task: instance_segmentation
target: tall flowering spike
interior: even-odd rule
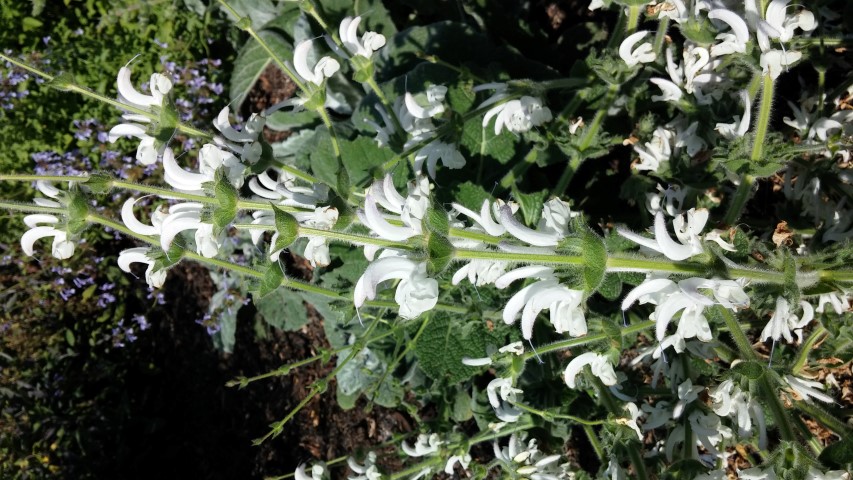
[[[336,73],[340,68],[340,64],[333,58],[326,56],[322,57],[313,67],[309,67],[308,63],[308,56],[313,44],[313,40],[309,39],[299,43],[294,50],[294,55],[293,64],[297,74],[305,80],[318,86],[322,85],[325,79],[330,77]]]
[[[651,43],[646,42],[635,48],[636,44],[645,38],[650,33],[647,31],[639,31],[625,38],[619,48],[619,54],[622,60],[630,67],[634,66],[641,63],[647,63],[652,62],[656,59],[656,55],[654,51]]]
[[[355,286],[354,293],[354,303],[356,307],[360,307],[368,300],[376,299],[379,284],[392,279],[400,279],[395,294],[395,300],[400,307],[400,316],[407,319],[414,318],[436,306],[438,298],[438,281],[427,277],[426,262],[418,262],[403,257],[388,256],[379,259],[370,264]]]
[[[347,17],[342,20],[339,29],[339,35],[344,48],[352,55],[359,55],[367,58],[371,57],[373,53],[383,47],[387,41],[384,35],[375,32],[369,31],[364,34],[360,40],[358,36],[358,27],[362,19],[359,15],[356,17]]]

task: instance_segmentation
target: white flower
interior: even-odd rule
[[[447,143],[440,140],[433,140],[415,153],[414,171],[419,172],[423,169],[423,165],[426,163],[428,175],[432,178],[436,178],[436,167],[439,160],[441,160],[443,166],[452,169],[459,169],[465,166],[466,160],[455,144]]]
[[[499,135],[504,128],[515,134],[527,132],[532,128],[544,124],[553,118],[550,109],[544,106],[540,99],[528,96],[524,96],[519,99],[510,100],[499,104],[486,112],[483,121],[483,128],[487,126],[493,117],[495,117],[494,135]]]
[[[54,257],[60,260],[68,259],[74,254],[75,244],[68,240],[68,235],[66,231],[56,228],[60,224],[60,220],[57,216],[49,214],[32,214],[24,217],[23,222],[30,229],[22,235],[20,243],[24,253],[29,256],[34,256],[34,244],[37,240],[47,237],[53,237],[51,253]],[[64,207],[58,200],[62,195],[61,191],[44,181],[36,181],[37,190],[54,200],[35,197],[34,202],[40,206],[58,208]]]
[[[426,178],[420,175],[409,185],[409,194],[405,198],[397,192],[390,175],[386,175],[383,181],[377,181],[367,190],[363,209],[358,210],[357,214],[362,223],[378,236],[383,239],[400,242],[422,233],[421,221],[429,205],[430,182]],[[401,221],[403,225],[391,224],[385,216]],[[392,214],[386,215],[379,210],[379,205]]]
[[[508,301],[503,313],[503,319],[506,324],[513,324],[521,313],[521,323],[522,335],[527,341],[532,338],[534,322],[540,312],[545,309],[550,309],[550,320],[557,333],[567,332],[574,337],[585,335],[587,331],[587,326],[582,308],[583,292],[579,290],[574,290],[560,284],[556,280],[550,279],[537,282],[522,288]]]
[[[434,117],[444,112],[445,108],[443,104],[444,99],[447,92],[447,87],[439,85],[430,85],[424,95],[419,95],[418,99],[407,91],[404,97],[404,102],[410,114],[417,119],[426,119]]]
[[[785,69],[800,60],[802,56],[801,52],[795,51],[770,50],[761,54],[760,61],[760,65],[765,75],[769,75],[774,80],[778,78]]]
[[[347,464],[352,471],[358,475],[355,476],[349,476],[347,480],[381,480],[382,476],[376,465],[376,461],[377,457],[375,452],[371,451],[368,452],[364,461],[364,465],[358,464],[356,460],[352,457],[347,457]]]
[[[758,43],[763,53],[771,49],[770,40],[776,40],[783,43],[790,41],[793,37],[794,31],[798,28],[806,32],[814,30],[817,26],[813,14],[807,10],[802,10],[792,16],[785,15],[790,0],[773,0],[768,6],[765,13],[765,19],[758,22],[757,35]]]
[[[686,406],[694,401],[698,398],[698,394],[704,390],[704,387],[700,386],[693,386],[692,381],[689,378],[677,386],[677,392],[678,400],[673,410],[673,419],[679,418],[683,412]]]
[[[533,230],[525,226],[514,217],[512,208],[508,205],[503,205],[500,210],[500,222],[505,229],[507,233],[524,242],[534,246],[545,247],[556,247],[565,234],[557,231],[549,231]]]
[[[715,57],[735,53],[744,53],[750,38],[748,26],[741,16],[731,10],[723,9],[713,9],[708,14],[708,18],[714,20],[720,20],[728,25],[731,29],[732,33],[720,33],[716,38],[723,41],[711,47],[710,52],[711,56]]]
[[[824,473],[817,469],[813,467],[809,467],[808,473],[806,477],[807,480],[849,480],[850,476],[848,472],[838,470],[836,471],[828,471]]]
[[[694,277],[682,280],[677,283],[665,278],[656,278],[652,276],[628,293],[622,303],[622,309],[627,310],[636,301],[658,305],[651,317],[656,321],[656,340],[663,342],[666,337],[666,329],[677,313],[681,312],[677,331],[673,339],[677,351],[683,351],[683,340],[694,337],[704,342],[712,341],[713,337],[709,324],[703,314],[704,308],[716,304],[732,309],[748,306],[749,299],[738,282],[730,280],[708,280]],[[699,290],[710,290],[715,298],[705,295]]]
[[[315,183],[308,187],[300,186],[296,183],[296,177],[285,170],[272,168],[249,180],[249,189],[259,197],[269,200],[274,200],[277,205],[305,208],[314,208],[319,204],[327,202],[329,190],[327,186],[321,183]],[[275,181],[268,173],[273,171],[276,175]]]
[[[822,294],[820,295],[818,301],[818,306],[815,311],[818,313],[824,313],[827,304],[839,315],[848,310],[848,296],[842,292],[832,292],[834,293]]]
[[[461,466],[463,470],[467,469],[472,459],[470,454],[466,453],[465,455],[452,455],[445,464],[445,468],[444,472],[449,475],[452,475],[454,472],[454,467],[457,463]]]
[[[137,148],[136,159],[141,165],[151,165],[155,163],[159,154],[155,146],[155,138],[149,135],[145,127],[135,123],[123,123],[115,126],[108,132],[108,139],[112,144],[121,137],[130,136],[137,138],[140,142]]]
[[[678,446],[686,442],[691,449],[691,458],[699,458],[697,446],[702,446],[708,453],[709,461],[719,458],[720,452],[716,447],[723,439],[732,437],[731,430],[722,425],[718,416],[712,413],[705,413],[697,409],[692,412],[688,417],[692,432],[691,438],[687,438],[685,429],[683,425],[676,426],[671,432],[666,442],[665,451],[667,459],[671,461]]]
[[[513,387],[511,378],[495,378],[487,385],[487,395],[490,403],[494,409],[497,417],[504,422],[515,422],[522,415],[522,411],[512,405],[519,399],[516,397],[524,392],[520,389]]]
[[[129,229],[138,234],[151,236],[160,235],[160,247],[167,252],[176,236],[186,230],[196,230],[195,236],[196,248],[197,253],[207,258],[215,257],[221,245],[220,237],[214,233],[212,224],[208,224],[201,221],[201,215],[204,208],[204,204],[193,202],[186,202],[173,205],[168,209],[168,213],[164,213],[158,208],[151,216],[152,225],[145,225],[137,219],[133,212],[133,207],[138,199],[130,199],[126,201],[122,209],[122,220]]]
[[[361,21],[361,16],[355,17],[345,17],[341,22],[339,29],[339,36],[344,47],[351,55],[359,55],[369,59],[374,52],[378,50],[386,44],[386,38],[381,34],[371,31],[365,32],[361,39],[358,38],[358,27]]]
[[[629,402],[624,405],[624,409],[628,411],[631,419],[621,419],[620,423],[627,426],[636,432],[640,441],[642,441],[643,437],[642,432],[637,422],[643,415],[642,413],[635,403]]]
[[[619,54],[622,60],[626,63],[628,67],[632,67],[640,63],[646,63],[653,62],[656,58],[656,54],[654,53],[652,44],[647,42],[642,44],[638,47],[634,48],[637,43],[638,43],[648,35],[649,31],[639,31],[625,38],[619,48]]]
[[[791,334],[791,330],[798,331],[797,336],[802,337],[802,330],[814,317],[814,309],[809,303],[804,301],[799,303],[803,310],[803,316],[801,320],[791,311],[788,302],[785,298],[780,296],[776,301],[776,308],[770,320],[763,330],[761,336],[761,340],[765,341],[772,338],[774,342],[783,337],[789,343],[794,342]]]
[[[308,242],[304,250],[303,255],[313,267],[330,265],[331,261],[328,242],[326,237],[307,235]],[[332,207],[316,207],[313,216],[299,223],[311,228],[326,230],[330,230],[338,220],[338,212],[336,208]]]
[[[672,260],[679,261],[685,260],[693,256],[705,252],[699,235],[707,222],[710,213],[705,209],[691,209],[684,214],[680,215],[673,220],[676,235],[681,243],[674,241],[667,231],[664,214],[660,210],[655,214],[654,239],[646,238],[621,227],[617,228],[617,232],[624,237],[642,246],[660,253]]]
[[[306,464],[300,464],[294,472],[294,476],[295,480],[324,480],[328,478],[328,473],[325,467],[321,465],[313,465],[311,468],[311,472],[310,476],[305,472]]]
[[[561,459],[560,455],[543,456],[542,452],[538,449],[537,440],[531,439],[525,447],[522,437],[512,434],[506,447],[501,448],[497,441],[493,445],[495,460],[501,463],[505,476],[513,478],[519,477],[534,480],[556,480],[560,474],[559,467],[556,463]]]
[[[213,138],[215,142],[226,147],[230,150],[241,156],[242,161],[248,164],[253,165],[258,162],[262,153],[262,147],[261,143],[257,141],[263,130],[265,122],[265,117],[257,114],[252,114],[248,121],[246,122],[242,131],[238,131],[231,126],[229,119],[230,108],[226,106],[220,112],[217,118],[214,122],[214,127],[221,132],[225,139],[218,137]]]
[[[147,247],[137,247],[124,250],[120,252],[117,262],[119,267],[127,273],[131,273],[130,263],[144,263],[148,266],[145,273],[145,278],[148,285],[152,288],[159,288],[163,286],[167,276],[167,269],[162,269],[154,270],[155,263],[155,259],[150,256],[151,249]]]
[[[662,163],[669,161],[672,154],[672,148],[671,143],[675,133],[662,127],[657,127],[653,134],[651,142],[645,143],[645,147],[635,144],[633,149],[639,156],[641,162],[633,164],[633,168],[639,171],[647,170],[656,172]]]
[[[156,110],[162,107],[164,99],[172,87],[172,83],[166,76],[156,73],[151,76],[149,84],[151,95],[145,95],[136,90],[131,81],[131,70],[125,66],[120,69],[117,78],[117,87],[119,95],[119,100],[139,109],[147,110],[157,114]],[[132,136],[139,139],[140,143],[137,149],[136,159],[143,165],[150,165],[156,162],[159,152],[155,145],[155,138],[147,133],[146,128],[139,123],[150,123],[151,119],[143,114],[125,113],[122,117],[132,123],[122,123],[113,127],[108,134],[108,139],[112,143],[122,136]]]
[[[714,412],[721,417],[728,416],[736,420],[740,436],[752,434],[752,423],[753,419],[758,424],[759,434],[759,448],[766,448],[767,438],[763,409],[760,404],[734,384],[733,380],[726,379],[709,392],[709,396],[713,402],[711,406]]]
[[[484,200],[479,214],[457,203],[450,204],[454,210],[467,216],[476,224],[475,226],[491,236],[500,236],[507,232],[505,227],[494,218],[500,219],[500,209],[505,204],[501,199],[494,202],[488,200]],[[518,210],[518,204],[511,202],[505,205],[509,205],[512,213]]]
[[[650,98],[654,101],[664,101],[677,102],[682,99],[683,93],[679,85],[669,80],[661,78],[652,78],[649,80],[661,89],[662,95],[654,95]]]
[[[586,352],[572,359],[569,363],[564,373],[564,379],[569,388],[576,389],[576,377],[585,366],[589,365],[593,374],[601,380],[604,385],[611,386],[617,384],[617,378],[613,367],[606,356],[593,352]]]
[[[199,151],[199,173],[186,171],[178,164],[171,148],[165,148],[163,154],[164,179],[169,185],[178,190],[193,193],[198,193],[202,191],[206,182],[215,182],[217,169],[223,168],[226,179],[233,185],[239,188],[242,184],[244,179],[243,174],[245,167],[238,158],[229,152],[223,150],[212,144],[205,144]]]
[[[313,44],[313,40],[309,39],[299,43],[294,50],[293,65],[298,75],[306,81],[312,83],[317,86],[321,86],[326,78],[328,78],[335,74],[340,68],[340,64],[334,59],[328,56],[322,57],[313,67],[309,67],[308,63],[308,56]]]
[[[477,287],[492,284],[506,272],[507,263],[498,261],[475,259],[464,265],[458,270],[454,274],[452,278],[452,285],[458,285],[465,277],[471,283]]]
[[[165,97],[172,88],[172,83],[167,76],[161,74],[155,73],[150,77],[149,87],[151,91],[151,95],[146,95],[141,93],[136,90],[131,81],[131,71],[127,65],[120,68],[117,78],[117,86],[120,97],[120,99],[140,108],[160,107]]]
[[[416,262],[407,258],[392,256],[387,256],[379,259],[371,263],[356,284],[354,291],[354,302],[356,307],[362,306],[366,300],[372,300],[376,298],[378,285],[383,282],[392,279],[400,279],[395,295],[395,300],[400,307],[400,316],[406,319],[414,318],[422,313],[431,309],[437,304],[438,296],[438,282],[426,275],[426,262]]]
[[[785,374],[784,378],[792,390],[804,400],[808,401],[813,398],[822,402],[829,403],[834,403],[834,399],[821,391],[824,387],[821,383],[814,381],[803,379],[790,375]]]
[[[401,447],[406,454],[411,457],[419,457],[432,455],[438,452],[440,446],[444,444],[444,443],[437,434],[434,433],[429,435],[425,434],[419,434],[416,443],[412,446],[406,441],[402,442]]]
[[[742,137],[746,134],[750,127],[752,106],[748,91],[742,90],[739,95],[744,105],[744,113],[742,117],[735,115],[735,122],[730,124],[717,123],[715,129],[726,139],[732,140],[738,137]]]

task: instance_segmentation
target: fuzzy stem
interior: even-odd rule
[[[636,32],[637,28],[638,28],[641,11],[642,6],[633,5],[628,8],[628,17],[625,32],[626,37]]]
[[[83,182],[87,181],[89,177],[85,175],[79,176],[47,175],[23,174],[0,174],[0,181],[21,181],[25,182],[30,181],[32,182],[37,181],[60,182]]]
[[[658,26],[655,37],[653,45],[653,50],[658,58],[662,58],[661,56],[667,33],[670,21],[670,17],[661,17],[658,22]]]
[[[770,75],[767,74],[762,77],[762,84],[761,103],[757,120],[753,148],[750,158],[753,161],[759,161],[763,160],[763,150],[770,123],[774,93],[774,81]]]
[[[35,213],[58,214],[63,214],[67,212],[66,208],[41,206],[33,204],[22,203],[11,201],[0,201],[0,209],[6,209],[23,213]]]

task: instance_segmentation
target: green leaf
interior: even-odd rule
[[[433,232],[428,237],[427,243],[428,261],[427,265],[430,276],[437,276],[447,268],[453,258],[454,247],[447,238],[437,233]]]
[[[452,318],[446,314],[438,313],[423,321],[430,322],[424,329],[418,342],[415,346],[415,350],[420,362],[420,366],[426,375],[436,380],[442,380],[450,384],[458,383],[469,378],[481,369],[464,365],[461,360],[465,357],[473,358],[486,357],[486,345],[503,345],[502,340],[492,335],[481,321],[476,321],[464,323],[463,316],[456,316]]]
[[[766,366],[760,362],[752,361],[745,361],[737,364],[729,370],[734,374],[745,377],[750,380],[759,380],[765,373]]]
[[[604,279],[606,269],[607,257],[607,251],[603,240],[591,230],[588,227],[584,226],[579,229],[582,246],[582,250],[584,259],[583,272],[583,277],[585,286],[584,291],[587,296],[595,292]]]
[[[238,193],[236,189],[226,177],[224,167],[220,167],[216,172],[214,188],[214,194],[218,203],[213,212],[213,225],[219,229],[224,229],[233,221],[237,214],[237,201]]]
[[[111,175],[104,173],[91,173],[84,184],[92,193],[99,194],[107,193],[110,189],[113,178]]]
[[[259,299],[265,297],[282,286],[282,282],[284,279],[284,275],[278,262],[275,262],[267,269],[262,280],[261,281],[257,295]]]
[[[384,163],[394,157],[393,152],[386,148],[379,147],[373,139],[365,136],[361,136],[351,141],[345,141],[341,142],[341,151],[343,163],[349,176],[350,183],[354,185],[367,185],[375,176],[374,171],[380,168]]]
[[[304,305],[302,296],[297,292],[285,288],[281,288],[271,292],[266,296],[255,301],[255,305],[259,313],[267,323],[276,328],[286,331],[294,331],[299,329],[308,322],[307,310]]]
[[[288,247],[298,238],[299,230],[299,226],[297,221],[294,216],[277,207],[274,203],[272,206],[274,212],[276,229],[278,235],[274,246],[272,247],[272,251],[277,251]]]
[[[476,212],[479,212],[484,200],[492,200],[492,196],[484,189],[479,185],[475,184],[470,181],[467,181],[454,187],[454,197],[458,203]]]
[[[839,441],[825,448],[821,453],[818,458],[820,462],[833,468],[848,468],[853,462],[853,435],[847,435]]]
[[[619,275],[615,273],[607,273],[598,288],[598,293],[608,300],[613,301],[617,300],[621,296],[622,288],[622,281]]]
[[[548,190],[544,190],[528,194],[522,193],[513,185],[512,191],[515,199],[516,199],[520,207],[524,221],[527,225],[534,226],[539,220],[545,199],[549,194]]]
[[[481,118],[476,117],[464,122],[460,144],[467,149],[469,157],[486,157],[496,159],[500,164],[505,164],[511,160],[515,153],[515,143],[517,139],[508,130],[503,130],[500,135],[495,135],[493,122],[483,127]]]
[[[234,64],[230,85],[230,99],[235,108],[243,103],[248,93],[262,73],[272,61],[266,50],[256,41],[256,40],[252,39],[242,47]],[[293,48],[290,43],[277,33],[267,30],[259,32],[259,37],[271,47],[272,51],[281,58],[292,58]]]
[[[465,422],[473,417],[472,402],[471,396],[465,388],[458,389],[453,402],[451,413],[451,418],[457,422]]]

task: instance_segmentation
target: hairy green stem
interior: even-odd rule
[[[11,201],[0,201],[0,209],[6,209],[18,212],[25,213],[63,214],[67,212],[66,208],[58,207],[50,207]]]

